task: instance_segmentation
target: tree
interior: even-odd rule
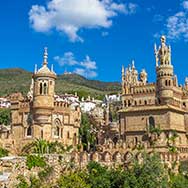
[[[74,172],[76,173],[72,173],[64,175],[61,176],[58,182],[58,186],[61,188],[91,188],[91,186],[85,182],[85,180],[81,175],[79,172]]]
[[[179,175],[171,175],[170,180],[170,188],[184,188],[188,187],[188,179],[184,176],[181,174],[177,174]]]
[[[88,114],[84,113],[86,114],[83,113],[81,119],[81,126],[79,130],[79,136],[80,134],[81,141],[83,145],[84,150],[90,151],[88,150],[90,150],[90,146],[95,147],[96,136],[95,135],[92,131],[92,129],[90,121]]]
[[[0,109],[0,124],[3,125],[1,124],[5,125],[9,125],[11,121],[11,113],[10,109]]]
[[[144,153],[143,154],[143,161],[140,165],[138,161],[136,161],[134,162],[133,167],[130,171],[131,176],[129,177],[134,177],[130,180],[136,183],[136,185],[135,187],[144,188],[164,188],[168,187],[168,176],[167,171],[164,167],[158,154],[155,153],[151,155]],[[133,184],[131,181],[130,184]],[[136,182],[135,181],[136,178]]]

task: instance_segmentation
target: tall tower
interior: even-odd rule
[[[157,82],[156,86],[158,101],[160,104],[164,104],[169,103],[173,96],[173,67],[171,63],[171,47],[166,45],[166,38],[167,37],[163,36],[161,38],[161,44],[158,50],[155,44],[154,48],[156,61],[156,66]]]
[[[51,119],[53,108],[54,110],[54,95],[55,83],[56,75],[54,71],[49,69],[47,65],[48,65],[48,60],[47,62],[48,57],[47,48],[45,48],[44,51],[44,55],[43,66],[38,70],[36,69],[33,75],[34,84],[33,99],[33,110],[34,130],[34,136],[40,138],[49,139],[51,134],[51,133],[52,117]]]

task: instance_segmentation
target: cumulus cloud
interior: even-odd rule
[[[168,17],[166,25],[167,34],[168,38],[175,40],[181,38],[182,38],[186,41],[188,41],[188,1],[183,1],[181,5],[181,11],[178,12],[172,16]]]
[[[93,78],[97,76],[97,75],[96,71],[86,69],[80,68],[76,68],[73,72],[77,74],[81,75],[87,78]]]
[[[117,3],[113,0],[49,0],[46,6],[38,5],[33,5],[29,13],[29,20],[31,25],[35,31],[40,32],[48,32],[54,29],[59,32],[66,34],[72,42],[79,41],[84,41],[78,34],[79,30],[83,28],[85,29],[98,28],[102,27],[105,28],[109,28],[112,24],[112,18],[119,13],[132,14],[136,12],[137,5],[130,3],[125,4],[121,3]]]
[[[84,60],[80,61],[76,60],[76,59],[73,53],[71,52],[67,52],[65,53],[64,53],[63,57],[57,56],[54,57],[54,60],[61,66],[70,66],[74,67],[74,68],[73,72],[80,75],[84,76],[88,78],[93,78],[97,76],[97,71],[96,73],[97,67],[96,62],[91,60],[91,59],[87,54]]]
[[[71,52],[65,52],[63,57],[57,56],[54,57],[54,60],[59,63],[60,66],[62,66],[66,65],[71,66],[79,64],[80,63],[76,61],[73,53]]]

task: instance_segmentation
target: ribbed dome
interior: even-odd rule
[[[48,65],[43,65],[37,72],[36,74],[55,74],[55,73],[50,71],[50,69],[46,66]]]

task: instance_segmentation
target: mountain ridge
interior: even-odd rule
[[[69,93],[73,93],[77,92],[80,97],[85,97],[88,95],[93,96],[91,97],[101,98],[106,94],[115,93],[119,93],[121,90],[121,84],[118,82],[108,82],[97,80],[90,80],[80,75],[74,73],[72,74],[63,74],[57,75],[56,86],[55,90],[57,94]],[[0,96],[3,96],[8,95],[14,92],[21,92],[25,95],[29,90],[30,82],[31,84],[32,73],[24,69],[15,67],[17,68],[12,68],[0,69]]]

